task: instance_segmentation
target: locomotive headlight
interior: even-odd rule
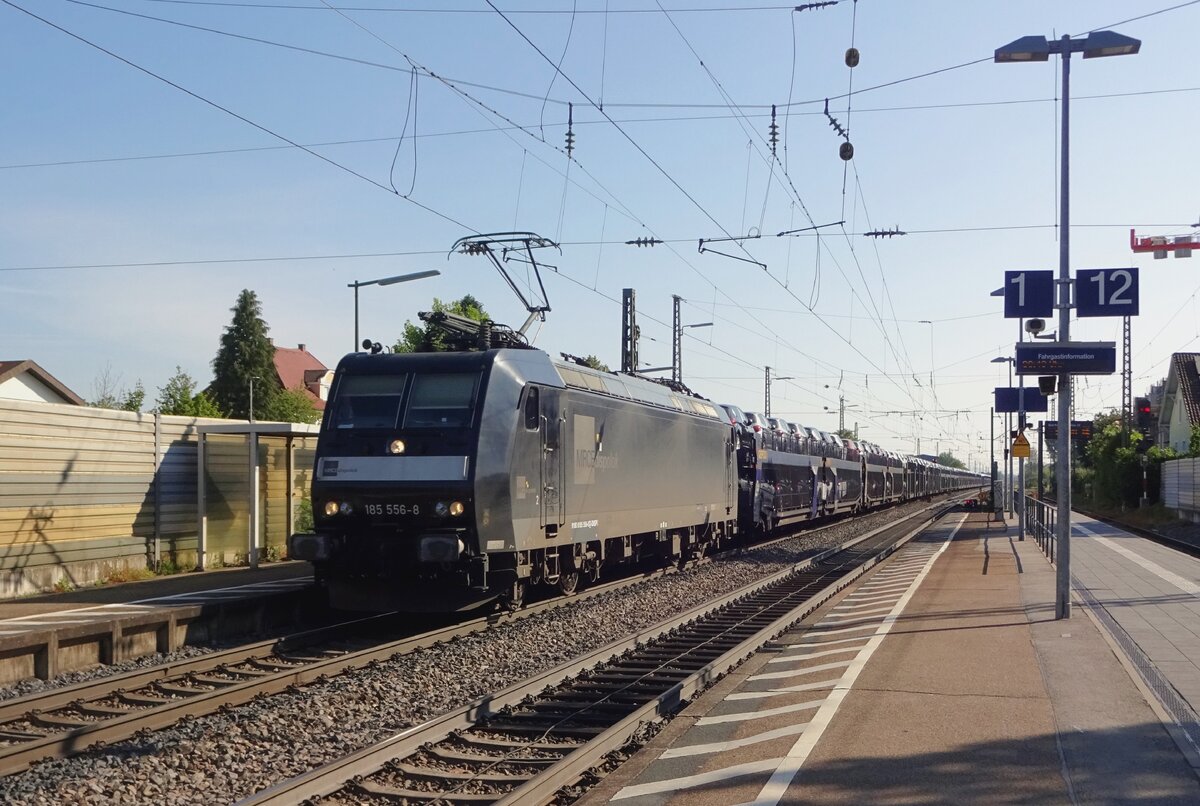
[[[463,504],[458,501],[454,501],[449,506],[449,511],[451,515],[456,517],[462,515],[465,509]]]
[[[349,502],[342,502],[339,508],[339,512],[343,515],[348,516],[353,514],[353,508]]]
[[[404,441],[400,439],[395,439],[390,442],[388,448],[390,454],[399,455],[404,453],[406,448]]]
[[[449,512],[449,508],[445,501],[437,501],[434,508],[435,514],[439,517],[446,517]]]
[[[339,505],[337,501],[330,500],[325,503],[324,508],[324,512],[326,516],[333,516],[337,514],[339,510]]]

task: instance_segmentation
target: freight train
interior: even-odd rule
[[[818,437],[751,430],[746,422],[731,422],[726,409],[683,389],[640,377],[597,370],[524,346],[449,352],[349,354],[339,363],[321,426],[312,481],[313,532],[289,536],[289,557],[310,561],[334,608],[459,611],[495,602],[519,608],[530,586],[552,586],[566,594],[618,567],[641,561],[667,564],[700,556],[713,548],[809,520],[983,484],[979,475],[822,434]]]

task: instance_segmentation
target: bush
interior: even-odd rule
[[[311,532],[314,528],[314,521],[311,500],[307,497],[302,499],[297,506],[295,518],[295,527],[297,532]]]

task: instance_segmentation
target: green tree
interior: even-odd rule
[[[262,318],[261,304],[253,291],[247,289],[241,292],[235,305],[232,309],[233,319],[221,337],[219,349],[212,363],[214,379],[208,390],[209,395],[218,408],[236,419],[248,419],[250,404],[250,380],[254,379],[254,415],[259,416],[265,412],[281,389],[274,366],[274,348],[268,336],[268,327]]]
[[[177,365],[176,372],[159,391],[157,399],[157,409],[161,414],[196,417],[220,418],[223,414],[203,389],[197,393],[195,381]]]
[[[836,430],[834,433],[839,437],[844,439],[855,440],[858,438],[852,429],[841,428]]]
[[[439,330],[428,325],[419,325],[406,320],[401,338],[393,345],[393,352],[399,353],[436,351],[445,349],[443,334]],[[445,312],[457,314],[481,322],[490,318],[479,301],[468,293],[458,300],[446,303],[437,298],[433,299],[432,308],[433,312]]]
[[[132,389],[125,389],[121,383],[121,377],[119,373],[114,373],[110,364],[106,364],[105,368],[99,372],[93,382],[93,399],[89,405],[98,408],[136,412],[141,411],[145,398],[145,391],[139,378]]]
[[[611,371],[608,365],[600,360],[597,356],[590,354],[583,358],[584,365],[597,370],[605,372],[609,372]]]
[[[1115,410],[1094,416],[1093,434],[1082,454],[1091,468],[1091,495],[1093,502],[1102,506],[1136,506],[1141,490],[1141,465],[1137,447],[1143,436],[1134,429],[1129,432],[1127,441],[1122,429],[1122,418],[1120,413]]]
[[[284,389],[275,394],[263,410],[265,419],[281,422],[305,423],[310,424],[317,422],[321,415],[317,410],[305,390],[301,388]],[[256,409],[259,409],[256,399]]]
[[[134,388],[126,392],[122,397],[119,407],[122,410],[133,412],[140,412],[145,400],[145,391],[140,379],[135,382]]]
[[[962,461],[958,459],[949,451],[944,451],[939,454],[937,460],[939,464],[954,468],[965,469],[966,465]]]

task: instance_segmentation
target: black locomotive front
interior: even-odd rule
[[[312,489],[315,534],[294,535],[289,541],[289,556],[313,562],[318,577],[328,583],[333,605],[353,609],[375,609],[394,606],[420,608],[425,590],[467,590],[482,585],[484,565],[474,528],[472,483],[480,426],[479,408],[487,389],[487,353],[447,354],[349,355],[339,365],[319,437]]]

